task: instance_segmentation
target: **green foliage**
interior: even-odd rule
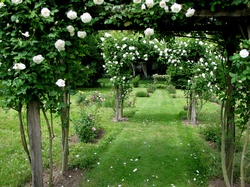
[[[176,94],[176,90],[175,86],[174,86],[170,84],[170,85],[167,86],[167,91],[171,94]]]
[[[156,84],[156,88],[159,89],[166,89],[168,87],[164,84]]]
[[[220,147],[221,141],[221,127],[219,125],[211,124],[206,124],[208,125],[203,125],[201,128],[201,134],[205,137],[203,138],[207,141],[213,142],[217,144],[217,147]]]
[[[75,130],[78,137],[80,141],[86,143],[93,142],[94,140],[97,136],[100,130],[100,128],[98,123],[96,120],[96,116],[91,113],[85,116],[84,113],[80,119],[75,121]]]
[[[132,86],[136,88],[139,87],[140,83],[140,76],[139,75],[135,77],[131,80],[131,83],[134,85]]]
[[[149,93],[145,91],[137,91],[136,93],[136,97],[149,97]]]
[[[156,89],[156,86],[152,84],[148,84],[150,85],[147,85],[147,92],[150,93],[154,93]]]
[[[115,109],[115,99],[114,94],[108,94],[104,96],[104,100],[102,104],[103,108],[104,107]]]

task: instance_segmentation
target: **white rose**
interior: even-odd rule
[[[194,15],[195,11],[195,9],[191,8],[189,8],[186,13],[186,15],[185,13],[186,17],[192,17]]]
[[[154,5],[154,0],[146,0],[145,4],[146,4],[148,8],[152,8]]]
[[[7,6],[2,2],[0,2],[0,8],[5,7],[3,6]]]
[[[154,29],[148,28],[144,31],[145,36],[152,36],[154,33]]]
[[[241,54],[239,55],[243,58],[247,58],[249,55],[249,54],[248,50],[244,49],[242,49],[239,54]]]
[[[179,4],[175,3],[171,6],[171,11],[175,13],[181,12],[180,11],[182,8],[183,7]]]
[[[92,18],[90,14],[86,12],[87,13],[84,13],[81,15],[81,19],[83,23],[89,23],[90,22]]]
[[[163,0],[162,0],[159,2],[159,6],[162,8],[165,8],[166,6],[166,2]]]
[[[65,87],[65,81],[62,79],[58,79],[55,84],[60,87]]]
[[[44,8],[41,10],[41,14],[44,18],[48,18],[50,16],[50,12],[51,12],[48,8]]]
[[[23,2],[22,0],[12,0],[10,1],[14,4],[19,4]]]
[[[85,38],[87,34],[85,31],[78,31],[77,34],[78,37],[81,38]]]
[[[133,3],[137,4],[141,3],[141,0],[133,0]]]
[[[60,39],[55,42],[55,46],[58,50],[59,52],[65,50],[65,41],[64,41]]]
[[[99,5],[100,5],[105,1],[103,0],[93,0],[94,4]]]
[[[74,27],[71,25],[70,25],[66,27],[68,31],[69,33],[70,31],[70,33],[75,31]]]
[[[26,68],[25,64],[21,63],[15,63],[13,67],[13,69],[18,70],[22,70]]]
[[[39,54],[39,55],[33,57],[33,61],[37,64],[40,64],[44,59],[44,57],[43,56]]]
[[[70,32],[70,36],[74,36],[75,34],[75,32]]]
[[[141,10],[145,10],[146,9],[146,5],[144,4],[141,5]]]
[[[76,19],[77,17],[77,13],[74,11],[70,10],[67,14],[67,17],[72,20]]]
[[[26,33],[22,33],[23,36],[28,37],[30,36],[28,31],[24,32]]]
[[[167,6],[164,7],[165,12],[169,12],[169,7]]]

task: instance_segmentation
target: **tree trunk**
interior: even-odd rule
[[[236,47],[239,43],[235,42],[236,34],[231,32],[233,26],[236,26],[234,25],[230,25],[230,27],[227,27],[227,32],[226,30],[224,35],[225,39],[225,46],[227,53],[227,60],[226,64],[227,70],[225,76],[226,89],[225,96],[226,96],[225,101],[224,116],[223,118],[224,124],[221,125],[225,127],[225,129],[223,133],[225,133],[225,141],[226,142],[222,142],[222,146],[225,143],[224,150],[222,150],[222,154],[225,150],[225,155],[221,158],[226,160],[221,162],[226,164],[226,165],[221,167],[226,169],[226,174],[227,176],[224,175],[224,180],[228,180],[230,184],[230,186],[233,186],[233,173],[235,154],[235,103],[234,94],[235,88],[231,81],[231,76],[230,78],[229,72],[235,72],[232,68],[232,61],[228,58],[231,56],[235,53],[237,49]]]
[[[122,103],[121,98],[121,87],[119,86],[115,88],[116,93],[115,94],[115,101],[116,111],[116,115],[115,117],[116,121],[120,121],[122,117],[122,112],[121,101]]]
[[[18,109],[18,114],[20,130],[21,140],[24,150],[26,153],[28,157],[29,162],[31,165],[30,151],[29,153],[28,145],[26,139],[26,134],[24,128],[23,120],[22,115],[22,107],[21,105]]]
[[[195,92],[191,92],[190,95],[190,104],[188,108],[188,118],[189,122],[193,125],[196,125],[197,124],[197,120],[195,119],[197,119],[196,110],[196,104],[197,100],[195,96]]]
[[[136,76],[135,69],[135,67],[133,63],[131,63],[132,69],[132,73],[134,78]]]
[[[144,75],[145,78],[148,78],[147,69],[146,63],[142,63],[142,68]]]
[[[63,95],[63,101],[65,105],[61,110],[61,125],[62,135],[61,139],[62,157],[62,173],[65,174],[68,170],[68,163],[69,147],[68,143],[69,133],[69,125],[70,107],[70,97],[68,92],[66,90],[65,93]]]
[[[241,164],[240,169],[241,173],[240,171],[241,177],[240,176],[241,183],[241,187],[245,187],[245,180],[244,165],[244,161],[247,151],[248,144],[249,140],[249,136],[250,124],[250,118],[247,125],[246,134],[246,136],[244,145],[241,157]]]
[[[43,187],[43,173],[42,154],[41,131],[40,116],[39,105],[38,101],[34,100],[33,100],[28,103],[27,109],[28,125],[30,152],[31,163],[32,181],[32,187]]]
[[[191,102],[191,123],[192,125],[196,125],[197,124],[196,117],[196,98],[193,94]]]

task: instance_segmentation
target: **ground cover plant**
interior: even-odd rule
[[[128,121],[118,123],[111,121],[115,111],[111,108],[101,107],[99,111],[101,115],[101,124],[105,131],[104,137],[94,144],[91,143],[71,142],[70,147],[71,152],[69,156],[70,168],[80,168],[85,170],[84,180],[80,186],[116,186],[120,185],[125,186],[160,186],[164,185],[173,186],[206,186],[210,176],[217,175],[219,153],[211,148],[199,135],[199,129],[183,124],[179,117],[179,112],[183,110],[185,99],[183,92],[177,90],[177,98],[172,98],[170,94],[166,90],[158,89],[150,97],[138,98],[137,97],[135,107],[125,108],[124,114],[129,116]],[[12,110],[7,113],[1,112],[1,141],[3,140],[1,156],[1,173],[0,178],[2,186],[19,186],[25,184],[30,178],[29,164],[22,150],[18,134],[19,132],[17,122],[16,115]],[[60,158],[60,126],[58,122],[55,126],[56,137],[54,141],[55,148],[54,155],[55,165],[59,166]],[[43,154],[45,162],[45,168],[48,164],[48,135],[43,132]],[[71,115],[72,119],[77,119],[81,113],[76,103],[77,95],[72,98],[72,110]],[[110,94],[110,87],[98,90],[104,94]],[[134,89],[129,99],[134,99],[134,94],[144,87]],[[92,94],[94,89],[83,89],[82,91],[88,95]],[[74,137],[75,133],[73,127],[70,130],[70,138]],[[10,118],[13,119],[12,125],[7,126],[6,124]],[[215,109],[216,105],[212,105],[211,109]]]

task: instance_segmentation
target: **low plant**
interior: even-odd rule
[[[219,125],[211,124],[206,124],[201,127],[201,133],[204,137],[205,140],[208,141],[216,143],[218,147],[220,147],[221,141],[221,129]]]
[[[149,93],[145,91],[137,91],[136,93],[136,97],[149,97]]]
[[[100,126],[96,120],[94,115],[91,113],[87,114],[89,115],[83,115],[79,120],[75,121],[75,130],[78,137],[80,141],[86,143],[93,142],[93,141],[97,136],[100,131]]]
[[[171,94],[176,94],[176,90],[175,86],[171,85],[168,85],[167,87],[167,91]]]
[[[156,84],[156,88],[159,89],[166,89],[168,87],[164,84]]]
[[[131,82],[132,82],[133,86],[133,87],[138,88],[140,83],[140,76],[139,75],[135,77],[134,77]]]
[[[150,93],[154,93],[156,89],[156,86],[152,84],[149,84],[147,87],[147,92]]]

